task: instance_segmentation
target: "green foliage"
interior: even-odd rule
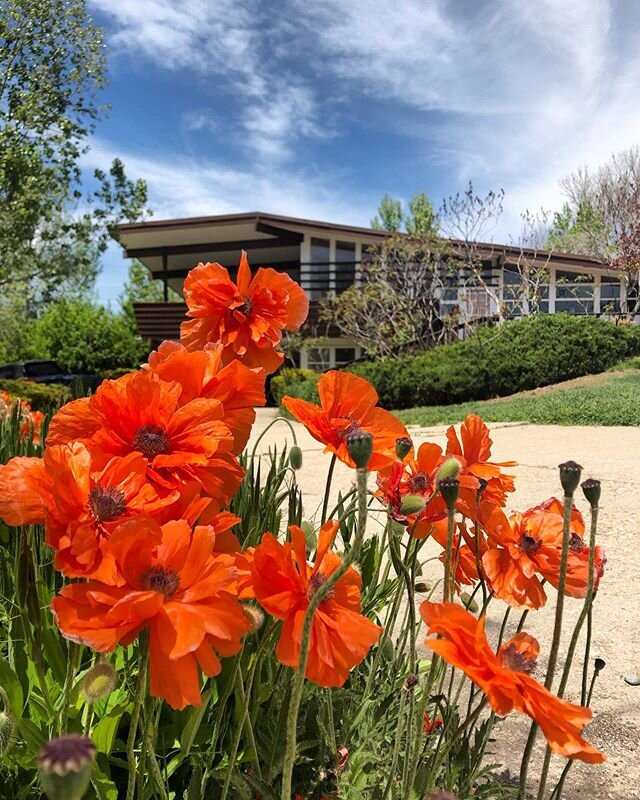
[[[277,375],[272,378],[270,385],[270,389],[276,405],[280,405],[284,396],[286,395],[303,399],[312,402],[318,402],[317,388],[318,374],[311,370],[298,368],[284,368]]]
[[[0,185],[0,286],[19,287],[34,298],[55,296],[70,281],[90,284],[95,276],[99,254],[105,250],[117,219],[135,220],[143,213],[146,202],[145,182],[127,180],[122,163],[115,159],[109,171],[95,170],[91,191],[82,191],[80,158],[88,150],[86,142],[104,110],[97,101],[105,80],[104,36],[102,30],[92,24],[86,10],[85,0],[5,0],[0,17]]]
[[[39,357],[53,358],[66,370],[73,373],[99,374],[118,368],[136,368],[144,358],[148,350],[146,343],[132,331],[124,315],[114,313],[108,309],[83,300],[69,301],[62,300],[50,305],[33,327],[34,339],[39,349]]]
[[[31,381],[0,379],[0,391],[6,391],[12,396],[23,400],[29,404],[33,410],[40,410],[44,411],[56,408],[69,400],[70,395],[68,387],[56,384],[42,384]]]
[[[426,193],[421,193],[413,196],[408,203],[409,209],[409,213],[406,218],[405,222],[407,233],[413,237],[423,237],[432,238],[438,236],[438,221],[431,201]]]
[[[370,222],[372,228],[394,232],[400,231],[404,216],[402,208],[402,201],[392,199],[389,195],[385,193],[380,202],[378,209],[378,214]]]
[[[368,379],[378,391],[381,405],[388,408],[405,408],[456,403],[505,395],[603,371],[623,358],[640,353],[640,337],[637,330],[595,318],[556,314],[534,316],[506,323],[499,328],[485,327],[468,340],[441,346],[420,355],[386,359],[354,365],[352,371]]]
[[[607,238],[607,227],[603,216],[588,201],[581,201],[575,209],[569,203],[565,203],[560,211],[555,213],[550,227],[545,245],[547,249],[561,252],[582,253],[601,257],[605,254],[598,249]]]
[[[550,387],[549,391],[539,395],[527,394],[501,399],[442,406],[420,407],[398,412],[399,417],[405,424],[429,427],[460,422],[470,413],[479,414],[486,422],[522,422],[551,425],[640,426],[640,405],[638,401],[640,390],[640,360],[636,366],[628,369],[628,374],[623,377],[604,375],[604,380],[596,385],[563,389]]]

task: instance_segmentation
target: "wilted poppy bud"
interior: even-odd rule
[[[438,482],[438,488],[449,510],[453,510],[459,494],[459,480],[454,477],[447,477],[449,478],[444,478]]]
[[[402,460],[409,454],[413,446],[412,440],[408,437],[401,437],[396,440],[396,454],[399,459]]]
[[[297,445],[293,445],[289,452],[289,463],[293,470],[297,470],[301,469],[303,457],[301,448]]]
[[[14,721],[12,716],[6,711],[0,711],[0,756],[2,756],[7,750],[11,742],[14,729]]]
[[[438,470],[436,476],[436,481],[437,485],[441,481],[448,478],[457,478],[460,472],[461,466],[458,460],[454,457],[450,457],[444,461]]]
[[[480,499],[488,485],[488,481],[482,478],[479,478],[478,481],[477,498],[479,502]]]
[[[418,685],[419,681],[418,676],[413,673],[410,673],[405,680],[403,688],[407,691],[411,691]]]
[[[592,508],[598,507],[598,505],[601,493],[601,482],[596,479],[588,479],[582,482],[581,486],[584,495]]]
[[[248,632],[250,634],[256,633],[260,629],[264,622],[264,614],[258,606],[251,604],[243,605],[243,610],[244,614],[251,626]]]
[[[91,739],[78,734],[70,734],[51,740],[43,746],[38,757],[37,762],[42,788],[49,800],[81,800],[89,784],[92,770],[96,755],[96,748]]]
[[[345,442],[350,456],[358,469],[366,469],[371,458],[373,447],[373,435],[369,432],[357,429],[349,433],[345,437]]]
[[[475,613],[479,610],[478,604],[472,597],[469,593],[465,592],[460,592],[460,599],[464,605],[470,612]]]
[[[93,703],[105,697],[111,693],[115,687],[117,682],[117,674],[113,666],[107,661],[103,661],[94,665],[86,674],[82,683],[82,688],[88,702]]]
[[[582,467],[574,461],[568,461],[559,465],[560,479],[566,497],[572,497],[579,484],[581,475]]]
[[[425,505],[425,499],[420,495],[405,495],[402,499],[400,507],[401,513],[406,516],[422,511]]]

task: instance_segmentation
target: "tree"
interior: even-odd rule
[[[361,266],[358,284],[337,295],[330,295],[321,301],[320,320],[336,324],[344,335],[352,339],[373,357],[396,355],[406,350],[420,351],[431,347],[446,336],[448,328],[440,313],[440,299],[446,284],[448,269],[446,262],[447,244],[438,238],[427,237],[420,240],[399,236],[392,236],[388,240],[373,248]]]
[[[386,230],[392,232],[396,232],[400,230],[403,220],[402,202],[391,198],[388,194],[385,194],[381,200],[378,209],[378,214],[371,221],[371,227],[375,229]]]
[[[409,202],[409,214],[405,220],[406,229],[409,236],[417,238],[422,237],[435,237],[438,233],[438,220],[434,212],[432,203],[428,196],[424,192],[413,196]]]
[[[555,213],[549,229],[545,245],[547,249],[562,252],[593,255],[600,258],[606,257],[609,247],[607,227],[603,217],[588,201],[582,199],[575,208],[565,201],[561,210]]]
[[[147,196],[144,181],[128,181],[121,161],[115,160],[108,174],[98,169],[94,172],[95,188],[91,191],[82,191],[80,158],[88,149],[87,140],[105,109],[97,104],[97,96],[105,81],[104,37],[102,31],[92,23],[86,11],[85,0],[2,0],[0,19],[0,288],[17,286],[42,302],[70,277],[90,284],[96,274],[98,255],[105,250],[117,219],[134,220],[144,212]]]

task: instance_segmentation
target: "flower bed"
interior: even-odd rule
[[[52,416],[44,445],[34,442],[0,467],[0,518],[15,529],[0,552],[4,642],[0,664],[0,748],[6,792],[25,798],[39,771],[41,787],[50,798],[229,798],[432,798],[509,797],[514,790],[485,759],[496,721],[515,710],[533,720],[515,792],[523,799],[529,786],[538,786],[538,798],[559,797],[573,759],[599,764],[605,756],[582,736],[598,671],[578,636],[590,619],[606,559],[595,538],[600,484],[592,479],[581,484],[592,517],[589,532],[573,500],[581,480],[580,466],[570,461],[560,466],[561,496],[509,517],[504,510],[514,489],[513,464],[492,461],[490,432],[480,418],[469,415],[459,430],[449,429],[445,448],[429,442],[416,449],[399,419],[379,407],[377,394],[363,377],[334,371],[319,378],[317,403],[285,396],[284,406],[327,450],[326,491],[321,515],[309,520],[296,477],[305,460],[296,442],[260,457],[257,442],[247,449],[256,407],[264,404],[265,377],[281,364],[280,335],[303,324],[309,305],[303,291],[287,276],[262,267],[252,276],[244,255],[235,285],[220,264],[199,264],[184,282],[189,314],[180,342],[164,342],[140,370],[103,383],[92,397],[72,401]],[[535,671],[541,645],[524,630],[525,617],[550,601],[557,607],[545,673]],[[439,544],[442,579],[418,607],[416,597],[427,541]],[[331,507],[331,478],[336,459],[353,468],[355,488]],[[565,601],[583,604],[566,654],[560,653]],[[547,742],[541,773],[528,776],[530,756],[539,729]],[[484,631],[485,616],[504,608],[500,641],[489,643]],[[582,672],[578,703],[564,698],[572,667]],[[551,752],[568,760],[559,782],[548,780]],[[367,524],[381,511],[387,520],[382,531]],[[507,628],[511,609],[521,610],[520,622]],[[368,490],[367,477],[376,473],[376,491]],[[432,656],[419,659],[421,641]]]

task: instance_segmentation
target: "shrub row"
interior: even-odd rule
[[[603,319],[556,314],[531,316],[522,320],[508,322],[500,327],[486,327],[467,340],[442,346],[418,355],[397,357],[352,365],[349,370],[364,377],[377,389],[382,407],[393,409],[450,404],[502,396],[604,371],[622,359],[640,354],[640,329],[611,323]],[[301,375],[302,370],[294,370],[290,380],[286,375],[278,385],[278,401],[286,394],[313,400],[317,395],[316,388],[317,376]]]
[[[12,396],[27,402],[34,411],[39,410],[45,411],[54,409],[70,399],[70,392],[67,387],[57,384],[42,384],[31,381],[2,379],[0,383],[0,391],[6,391]]]

